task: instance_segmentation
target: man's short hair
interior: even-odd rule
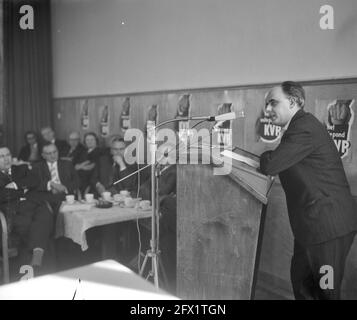
[[[293,99],[300,108],[303,108],[305,104],[305,92],[303,88],[299,83],[291,81],[286,81],[281,84],[281,86],[282,90],[286,96],[290,99]]]
[[[51,126],[45,126],[41,128],[40,132],[43,133],[41,132],[47,129],[49,129],[54,132]]]
[[[121,137],[115,136],[115,137],[111,139],[110,143],[111,145],[115,142],[123,142],[125,145],[126,143],[123,137]]]
[[[27,136],[31,134],[31,135],[35,136],[36,140],[37,138],[37,133],[36,132],[32,130],[29,130],[25,132],[24,136],[25,142],[27,138]]]
[[[46,142],[42,144],[41,147],[41,153],[43,153],[44,148],[48,146],[53,145],[57,148],[57,147],[54,143],[50,142]]]

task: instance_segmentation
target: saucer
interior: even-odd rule
[[[152,206],[150,205],[149,207],[145,208],[143,208],[139,207],[138,209],[142,211],[151,211],[152,210]]]
[[[109,201],[101,201],[95,206],[98,208],[111,208],[113,205],[113,203]]]
[[[94,198],[93,200],[89,202],[89,201],[84,200],[83,203],[88,204],[96,204],[97,202],[96,198],[95,200]]]

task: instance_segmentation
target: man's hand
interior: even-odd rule
[[[93,169],[94,169],[95,165],[95,163],[93,163],[88,160],[87,160],[83,162],[75,165],[75,169],[78,170],[82,170],[89,171]]]
[[[28,162],[26,162],[22,160],[18,160],[17,158],[13,158],[12,161],[12,165],[17,166],[25,164],[30,165],[30,163]]]
[[[349,108],[345,103],[337,101],[335,104],[329,107],[329,115],[330,121],[332,125],[338,125],[345,124],[348,122],[349,118]]]
[[[121,170],[124,170],[126,167],[123,157],[120,155],[117,155],[113,156],[113,158],[114,162],[118,164],[119,165]]]
[[[90,164],[90,161],[88,160],[85,161],[77,164],[75,166],[76,171],[77,170],[83,170],[83,169],[86,165]]]
[[[95,165],[95,163],[90,163],[82,166],[82,170],[89,171],[93,169],[94,169]]]
[[[98,194],[101,194],[107,190],[105,188],[99,181],[96,185],[96,187]]]
[[[57,193],[68,193],[68,192],[67,188],[63,185],[59,183],[52,182],[50,183],[51,189],[51,191],[56,194]]]

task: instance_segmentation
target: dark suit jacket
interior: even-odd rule
[[[28,161],[30,154],[30,146],[27,144],[22,147],[21,147],[18,157],[19,160]]]
[[[10,177],[2,172],[0,172],[0,210],[5,214],[8,226],[9,233],[11,233],[13,222],[17,220],[17,224],[21,223],[22,226],[26,226],[29,222],[28,219],[22,220],[20,216],[27,215],[27,213],[37,207],[42,201],[42,200],[32,196],[32,191],[39,185],[39,180],[34,171],[29,169],[27,165],[21,165],[19,166],[12,166],[12,173]],[[18,188],[17,190],[5,188],[10,182],[15,182]],[[13,245],[18,245],[18,238],[12,238],[8,240],[14,241]]]
[[[293,233],[298,242],[304,245],[320,243],[345,235],[357,229],[357,206],[351,194],[342,163],[336,147],[325,127],[312,114],[299,110],[292,119],[287,130],[284,134],[278,147],[273,151],[268,151],[262,154],[260,164],[261,171],[265,174],[272,175],[279,174],[280,180],[286,195],[289,217]]]
[[[97,166],[98,166],[99,160],[103,154],[104,150],[98,147],[97,147],[93,150],[90,152],[83,146],[84,150],[85,151],[81,152],[76,161],[76,163],[81,163],[85,161],[88,161],[95,164]],[[91,170],[77,170],[78,175],[80,183],[80,186],[81,192],[84,192],[88,186],[91,186],[91,178],[95,169],[94,168]]]
[[[0,205],[7,205],[13,202],[18,202],[22,198],[26,197],[24,193],[25,189],[30,190],[37,188],[39,184],[39,180],[37,176],[33,170],[29,170],[28,165],[22,165],[18,166],[12,166],[12,171],[11,178],[7,175],[0,171]],[[6,185],[11,182],[15,182],[17,184],[18,190],[5,188]]]
[[[20,151],[18,157],[19,160],[28,161],[29,161],[29,156],[30,158],[31,152],[30,146],[31,145],[27,144],[23,146]],[[40,154],[41,146],[38,144],[37,160],[35,161],[40,161],[42,159]]]
[[[95,168],[93,174],[91,178],[91,184],[94,189],[97,183],[100,182],[105,188],[114,192],[118,192],[121,190],[127,190],[135,194],[137,191],[137,175],[134,175],[113,186],[112,187],[112,183],[123,178],[132,173],[136,171],[136,165],[127,165],[125,170],[121,171],[117,165],[113,167],[113,160],[111,155],[104,155],[99,159],[98,163]]]
[[[170,165],[162,171],[162,172],[159,179],[159,195],[161,199],[164,196],[172,194],[176,194],[177,169],[176,165]],[[151,176],[149,176],[149,178],[141,185],[140,190],[139,197],[141,197],[146,200],[151,200]]]
[[[73,165],[71,161],[59,159],[57,164],[58,166],[58,172],[61,183],[67,188],[70,194],[74,194],[77,190],[79,186],[78,181],[78,177]],[[39,191],[47,191],[47,184],[51,179],[51,175],[46,161],[42,161],[33,165],[37,173],[40,180],[40,183],[37,189]]]
[[[87,151],[83,144],[79,143],[75,149],[73,150],[69,150],[66,156],[67,157],[72,158],[72,164],[75,165],[84,161],[86,161],[83,159],[87,157],[86,156]]]
[[[55,139],[55,144],[57,147],[59,155],[59,158],[64,157],[66,157],[70,149],[70,147],[68,143],[64,140],[59,140]]]

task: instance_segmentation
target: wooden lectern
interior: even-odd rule
[[[263,232],[267,196],[273,182],[272,178],[261,174],[252,163],[259,163],[259,158],[241,149],[235,148],[229,157],[233,156],[231,173],[227,175],[214,175],[214,164],[196,164],[178,165],[177,180],[177,296],[184,299],[253,299]]]

